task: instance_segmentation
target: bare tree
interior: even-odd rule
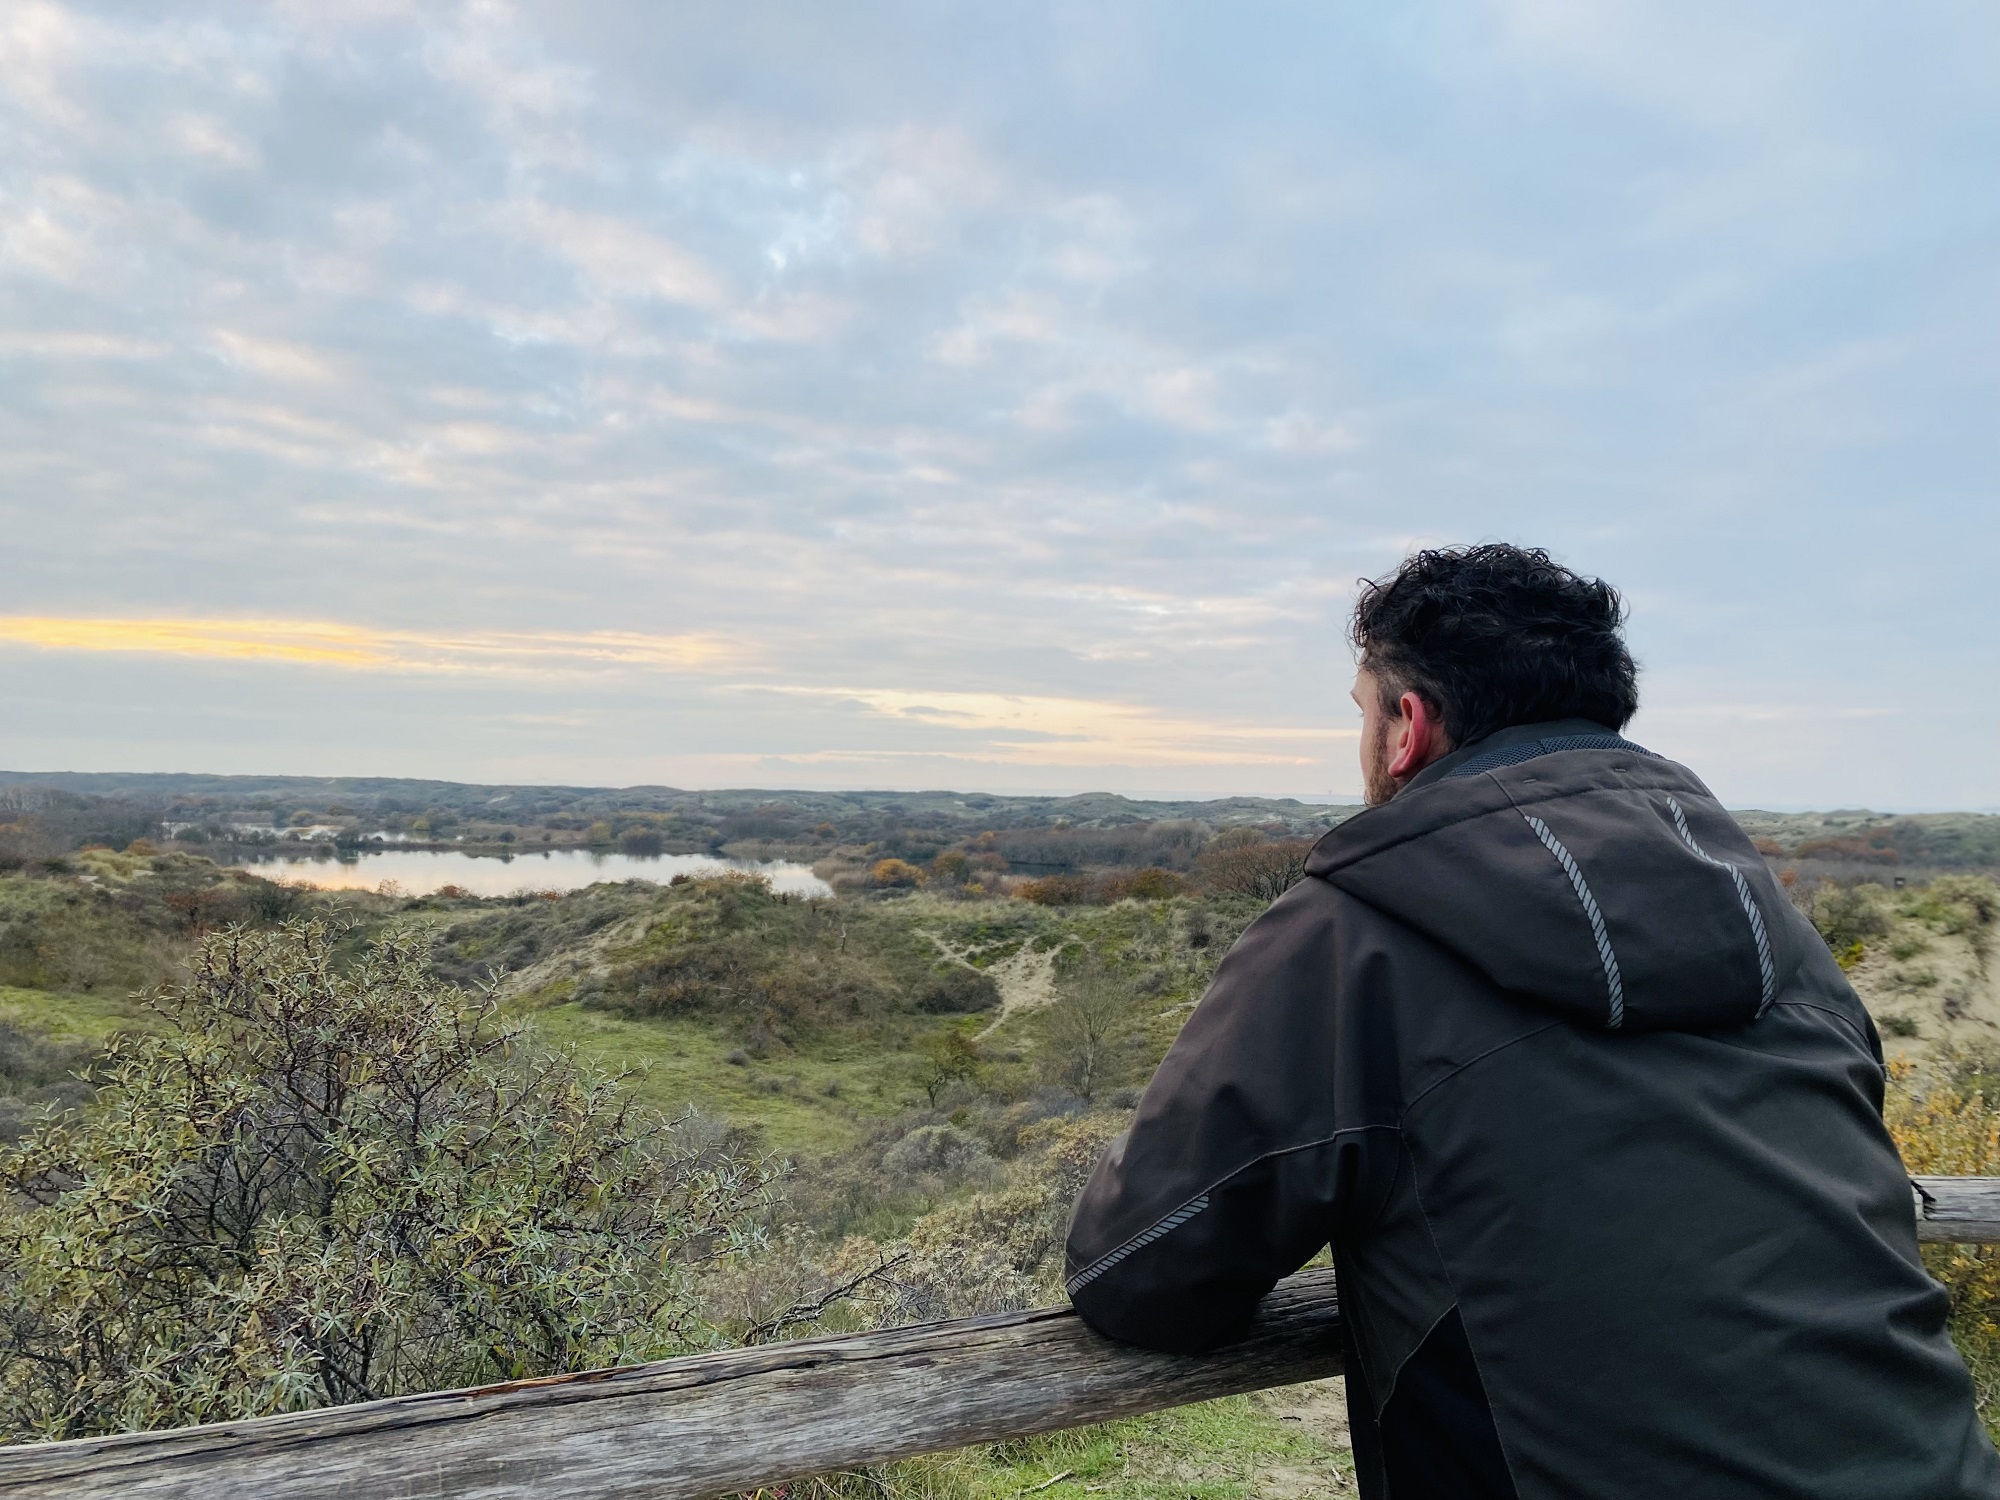
[[[917,1043],[921,1083],[931,1107],[935,1110],[944,1092],[952,1083],[976,1077],[983,1061],[979,1048],[964,1031],[954,1027],[930,1034]]]
[[[1204,887],[1212,893],[1246,895],[1269,901],[1277,898],[1303,877],[1313,843],[1302,839],[1272,840],[1255,828],[1230,829],[1216,836],[1196,862],[1197,875]]]
[[[1057,1000],[1049,1007],[1047,1035],[1056,1074],[1063,1083],[1084,1099],[1090,1099],[1107,1083],[1115,1062],[1117,1033],[1129,1010],[1126,994],[1115,978],[1094,963],[1077,969],[1061,981]]]

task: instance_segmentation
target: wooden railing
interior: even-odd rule
[[[1247,1339],[1199,1359],[1150,1353],[1100,1339],[1069,1310],[1053,1308],[840,1338],[798,1341],[607,1370],[192,1428],[0,1448],[0,1495],[4,1500],[245,1496],[266,1500],[696,1500],[803,1475],[1059,1429],[1341,1373],[1333,1273],[1321,1269],[1287,1279],[1266,1299]],[[1918,1214],[1921,1240],[2000,1244],[2000,1178],[1922,1178]]]

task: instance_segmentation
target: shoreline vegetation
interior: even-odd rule
[[[0,1285],[11,1314],[0,1347],[0,1439],[17,1442],[316,1405],[371,1394],[1057,1301],[1068,1205],[1238,933],[1300,873],[1310,841],[1354,808],[1241,798],[1213,804],[902,794],[686,793],[290,779],[0,777]],[[2000,916],[2000,816],[1738,815],[1871,1007],[1891,1058],[1889,1124],[1913,1171],[2000,1175],[2000,1000],[1991,953]],[[1353,1487],[1338,1381],[790,1486],[786,1495],[923,1497],[1335,1495]],[[213,859],[252,842],[244,827],[278,840],[305,829],[350,852],[376,831],[464,852],[576,847],[810,863],[834,894],[807,900],[740,872],[507,895],[314,888]],[[2000,1257],[1982,1247],[1927,1246],[1991,1423],[2000,1412]],[[338,1076],[339,1126],[308,1128]]]

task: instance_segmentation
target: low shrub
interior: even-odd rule
[[[1169,871],[1157,868],[1147,868],[1125,877],[1113,877],[1108,884],[1115,893],[1114,899],[1163,900],[1189,893],[1190,885],[1186,879]]]
[[[523,1034],[428,973],[412,946],[386,942],[337,967],[335,935],[319,925],[214,938],[201,949],[187,982],[157,1004],[164,1031],[120,1042],[97,1100],[76,1117],[44,1123],[0,1159],[17,1211],[0,1218],[0,1438],[53,1438],[218,1420],[627,1362],[707,1343],[692,1282],[697,1267],[752,1244],[771,1170],[725,1149],[721,1132],[691,1117],[674,1125],[636,1105],[615,1081],[558,1055],[535,1055]]]
[[[1839,956],[1889,934],[1890,924],[1883,887],[1871,884],[1845,885],[1822,883],[1797,889],[1794,897],[1834,953]],[[1861,955],[1856,951],[1849,963]]]
[[[1083,875],[1055,875],[1021,882],[1014,887],[1013,894],[1019,898],[1040,905],[1056,907],[1102,903],[1101,884],[1097,878]]]
[[[916,866],[898,858],[886,858],[879,861],[871,868],[871,881],[877,888],[900,889],[914,888],[926,882],[924,872]]]
[[[1104,906],[1127,900],[1164,900],[1192,893],[1194,888],[1186,878],[1162,869],[1147,869],[1129,873],[1112,872],[1096,875],[1060,874],[1019,882],[1012,892],[1018,898],[1046,906]]]
[[[1061,1301],[1063,1248],[1071,1209],[1108,1141],[1124,1125],[1124,1117],[1099,1113],[1071,1119],[1051,1119],[1021,1130],[1021,1150],[998,1186],[946,1204],[917,1220],[902,1241],[888,1248],[900,1256],[893,1270],[858,1292],[857,1300],[877,1327],[1004,1311]],[[882,1259],[884,1246],[853,1239],[833,1258],[830,1276]]]
[[[991,1177],[998,1166],[984,1144],[975,1136],[948,1122],[917,1126],[882,1154],[882,1165],[886,1172],[908,1179],[928,1176],[960,1182]]]
[[[965,1014],[983,1012],[997,1008],[1001,1000],[998,984],[987,973],[962,965],[953,965],[934,976],[918,994],[917,1009],[928,1014]]]

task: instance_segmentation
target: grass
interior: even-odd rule
[[[1163,1495],[1198,1500],[1282,1500],[1353,1492],[1352,1456],[1325,1414],[1338,1400],[1338,1386],[1317,1385],[1250,1396],[1226,1398],[1131,1419],[1018,1441],[984,1446],[758,1492],[759,1500],[952,1500],[1012,1500],[1031,1493],[1045,1500],[1159,1500]],[[1304,1406],[1294,1392],[1310,1393]]]
[[[60,993],[0,985],[0,1021],[58,1041],[83,1042],[102,1048],[116,1032],[146,1029],[152,1020],[134,998],[106,992]]]
[[[771,1057],[731,1063],[731,1055],[742,1058],[741,1044],[725,1024],[696,1018],[628,1018],[571,1002],[533,1011],[530,1018],[542,1041],[572,1049],[608,1068],[631,1072],[633,1093],[663,1112],[676,1115],[691,1104],[738,1126],[759,1129],[770,1147],[815,1152],[842,1149],[857,1142],[872,1117],[895,1115],[919,1097],[908,1054],[874,1033],[845,1030]]]
[[[574,978],[553,978],[515,989],[509,1009],[531,1020],[545,1041],[633,1075],[633,1092],[668,1114],[690,1106],[758,1131],[770,1148],[814,1154],[844,1150],[858,1143],[872,1123],[924,1105],[917,1045],[925,1035],[956,1025],[984,1032],[994,1017],[934,1017],[899,1008],[873,1015],[809,1020],[759,1049],[743,1019],[724,1012],[653,1016],[579,1001]],[[1045,908],[1017,902],[960,902],[923,894],[896,901],[847,904],[814,913],[791,907],[749,910],[748,930],[774,950],[804,927],[823,945],[838,931],[843,952],[894,958],[882,977],[894,989],[941,962],[934,939],[986,966],[1030,943],[1039,950],[1060,950],[1059,973],[1086,954],[1133,991],[1120,1030],[1119,1064],[1107,1087],[1143,1081],[1174,1036],[1215,962],[1258,907],[1211,904],[1198,916],[1208,940],[1197,950],[1186,941],[1191,911],[1186,901],[1128,902],[1112,907]],[[609,887],[596,895],[495,915],[462,931],[461,952],[501,923],[555,927],[588,903],[653,908],[644,938],[603,952],[614,968],[638,955],[671,952],[692,938],[679,905],[700,898],[698,891],[639,895]],[[1011,1014],[986,1041],[985,1086],[1021,1091],[1033,1085],[1049,1019],[1045,1011]],[[596,944],[603,940],[583,932],[557,939],[557,948]]]

